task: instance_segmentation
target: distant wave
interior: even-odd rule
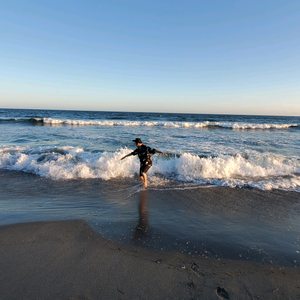
[[[44,123],[43,118],[37,118],[31,117],[33,118],[0,118],[0,122],[3,123],[12,123],[10,122],[19,123],[33,123],[31,124],[40,123]]]
[[[233,155],[221,155],[217,157],[201,157],[188,153],[184,153],[179,156],[170,155],[168,158],[158,155],[153,156],[154,163],[149,172],[150,180],[154,180],[155,176],[162,176],[167,180],[219,185],[234,187],[250,186],[266,190],[275,189],[285,189],[300,192],[300,159],[259,153],[246,155],[241,154]],[[139,163],[137,157],[129,157],[121,162],[120,158],[132,151],[126,148],[121,149],[116,152],[92,153],[77,147],[39,147],[35,148],[19,147],[0,148],[0,168],[26,172],[59,180],[61,179],[96,178],[107,180],[114,178],[126,178],[131,177],[139,171]]]
[[[300,124],[271,124],[267,123],[261,124],[252,123],[230,122],[214,122],[210,121],[198,122],[186,122],[154,121],[141,121],[119,120],[78,120],[64,119],[42,118],[11,118],[7,119],[3,118],[0,118],[0,122],[17,122],[24,123],[41,124],[52,126],[61,125],[84,126],[135,126],[158,127],[183,128],[220,128],[238,130],[254,130],[277,129],[300,128]]]
[[[81,125],[115,126],[154,126],[163,127],[186,128],[212,128],[217,127],[221,128],[244,129],[280,129],[284,128],[297,127],[299,124],[257,124],[235,123],[227,123],[204,121],[206,122],[181,122],[159,121],[129,121],[105,120],[101,121],[91,120],[66,120],[58,119],[44,118],[43,121],[46,124],[50,124]]]

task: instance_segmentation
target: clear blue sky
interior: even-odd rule
[[[0,108],[25,108],[93,110],[173,112],[291,115],[300,115],[300,1],[229,0],[183,1],[170,0],[150,1],[52,1],[18,1],[1,1],[0,12]]]

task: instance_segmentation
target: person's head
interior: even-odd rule
[[[141,146],[142,144],[142,140],[140,138],[136,138],[136,139],[132,141],[135,142],[136,146]]]

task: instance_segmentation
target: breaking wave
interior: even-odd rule
[[[237,187],[254,187],[266,190],[275,189],[284,189],[300,192],[300,160],[296,157],[286,157],[267,154],[253,154],[221,155],[217,157],[201,157],[187,153],[182,153],[181,155],[165,157],[160,155],[153,155],[153,166],[149,172],[150,178],[156,176],[163,177],[170,181],[179,181]],[[77,147],[63,147],[59,148],[41,147],[33,148],[12,147],[0,149],[0,169],[6,169],[27,172],[41,176],[56,179],[98,178],[104,180],[109,180],[113,178],[128,178],[138,174],[139,164],[137,157],[129,157],[122,161],[120,159],[132,150],[125,148],[115,152],[91,153]]]
[[[267,124],[269,123],[261,124],[252,123],[232,122],[214,122],[210,121],[198,122],[184,122],[180,121],[176,122],[164,121],[147,121],[113,120],[79,120],[65,119],[43,118],[30,118],[26,119],[18,118],[0,118],[0,122],[17,122],[37,124],[41,124],[52,126],[62,125],[83,126],[144,126],[155,127],[186,128],[224,128],[238,130],[245,130],[249,129],[256,130],[275,129],[300,128],[299,124]]]

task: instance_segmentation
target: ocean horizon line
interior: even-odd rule
[[[168,115],[172,114],[187,115],[205,115],[226,116],[238,116],[271,117],[300,117],[300,115],[294,115],[260,114],[256,114],[234,113],[206,113],[202,112],[197,113],[193,112],[173,112],[151,111],[135,111],[107,110],[101,110],[79,109],[65,109],[43,108],[1,108],[0,106],[0,110],[11,110],[44,111],[57,111],[84,112],[89,112],[110,113],[122,113],[153,114],[163,114]]]

